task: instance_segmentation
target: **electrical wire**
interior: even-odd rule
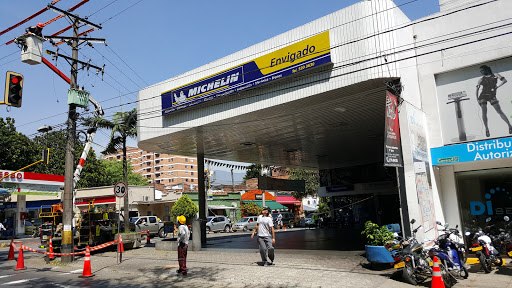
[[[143,1],[144,0],[139,0],[139,1],[126,8],[118,13],[112,16],[99,24],[100,25],[102,25],[121,14],[134,6]]]

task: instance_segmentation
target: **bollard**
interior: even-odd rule
[[[150,233],[149,229],[146,233],[147,233],[147,243],[145,244],[151,244],[150,239],[149,231]]]

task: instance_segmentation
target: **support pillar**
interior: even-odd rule
[[[206,193],[205,189],[204,160],[204,149],[201,137],[198,137],[197,144],[197,152],[198,174],[198,191],[199,215],[201,242],[202,244],[206,244],[206,217],[207,213],[206,206]]]
[[[15,235],[24,235],[25,233],[25,224],[24,220],[21,220],[21,217],[22,213],[26,213],[27,209],[26,208],[26,195],[17,195],[17,207],[14,226],[15,224],[16,230]]]

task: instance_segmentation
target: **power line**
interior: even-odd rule
[[[102,22],[99,24],[101,25],[109,21],[115,17],[116,17],[129,9],[139,3],[143,1],[144,0],[139,0],[139,1],[126,8],[118,13],[114,15]]]
[[[105,46],[109,49],[126,65],[134,74],[148,86],[150,85],[133,70],[119,55],[109,46]]]

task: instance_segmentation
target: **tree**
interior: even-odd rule
[[[320,183],[319,172],[305,169],[292,168],[288,168],[288,172],[290,176],[289,179],[292,180],[305,180],[305,192],[292,192],[293,196],[297,199],[302,199],[309,195],[313,196],[317,195]]]
[[[257,178],[260,174],[261,176],[262,166],[263,165],[257,164],[252,164],[247,168],[246,173],[246,174],[243,179],[243,183],[245,183],[247,179]]]
[[[187,221],[187,223],[191,224],[191,219],[193,219],[199,211],[199,209],[197,205],[187,196],[189,195],[182,195],[176,202],[173,206],[171,210],[171,213],[172,219],[176,219],[178,216],[182,215],[186,217]]]
[[[241,205],[240,208],[243,216],[256,216],[261,214],[263,209],[263,208],[259,206],[255,203],[253,202],[249,202],[251,203],[246,203]]]
[[[49,165],[35,165],[34,172],[39,173],[59,175],[65,175],[65,154],[67,142],[66,139],[66,130],[57,130],[36,137],[32,140],[41,152],[44,147],[50,148],[50,161]],[[88,154],[82,170],[80,174],[80,180],[77,184],[77,188],[85,188],[111,185],[106,180],[105,168],[101,160],[97,158],[93,148],[91,148]],[[85,145],[78,141],[75,141],[74,151],[75,167],[77,166]]]
[[[102,161],[105,168],[105,173],[107,185],[113,185],[118,182],[123,181],[123,167],[121,161],[111,160]],[[133,167],[129,161],[127,165],[128,175],[128,185],[145,186],[149,185],[148,180],[138,173],[133,173]]]
[[[123,182],[128,183],[128,177],[126,153],[126,143],[128,138],[135,138],[137,135],[137,112],[135,107],[133,110],[126,112],[118,112],[112,117],[112,121],[99,117],[88,118],[83,121],[83,124],[90,127],[96,127],[106,129],[111,131],[110,139],[105,150],[101,153],[106,154],[115,153],[121,146],[123,153]],[[124,198],[124,209],[127,218],[129,211],[129,199],[128,192]],[[129,224],[127,220],[125,223],[125,232],[129,233]]]
[[[9,117],[8,116],[5,120],[0,117],[0,169],[13,170],[17,170],[33,163],[41,159],[42,150],[38,150],[36,146],[29,138],[21,133],[17,132],[15,126],[14,127],[15,120]],[[34,166],[26,170],[31,172]]]

